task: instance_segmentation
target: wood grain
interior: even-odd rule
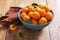
[[[6,2],[5,0],[0,0],[0,13],[2,13],[3,13],[4,9],[4,4],[5,6]],[[2,15],[3,15],[4,14],[2,14]]]
[[[60,24],[60,18],[59,20],[60,15],[59,17],[60,13],[59,11],[60,9],[58,8],[59,6],[57,3],[59,2],[56,0],[47,0],[48,4],[49,7],[53,10],[54,14],[54,18],[52,22],[49,26],[50,26],[50,32],[51,40],[60,40],[60,34],[59,34],[60,32],[59,28]],[[59,10],[58,11],[58,9],[59,9]]]
[[[26,27],[22,26],[18,26],[18,29],[15,31],[10,31],[8,30],[6,35],[6,39],[4,40],[28,40],[28,29],[27,31]],[[22,32],[24,36],[24,39],[20,37],[19,36],[19,32]]]
[[[7,30],[6,32],[6,29],[0,29],[0,40],[5,40],[6,34]]]

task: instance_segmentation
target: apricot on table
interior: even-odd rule
[[[11,25],[10,24],[9,28],[11,31],[15,31],[17,28],[17,26]]]

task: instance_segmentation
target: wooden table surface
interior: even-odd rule
[[[50,23],[52,24],[50,24],[42,30],[40,31],[36,31],[30,30],[24,27],[23,26],[19,28],[19,29],[15,31],[8,32],[7,33],[8,29],[1,28],[0,31],[0,40],[22,40],[22,39],[18,37],[18,32],[21,31],[24,33],[24,40],[60,40],[60,11],[59,13],[60,9],[60,3],[59,2],[60,0],[0,0],[0,12],[2,12],[2,15],[6,15],[5,14],[9,9],[11,6],[14,7],[22,7],[34,2],[47,5],[53,10],[54,14],[54,18],[52,22]]]

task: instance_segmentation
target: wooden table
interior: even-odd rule
[[[54,14],[54,18],[50,25],[49,25],[42,30],[40,31],[36,31],[30,30],[24,27],[20,27],[18,30],[14,31],[8,32],[8,29],[2,28],[0,30],[0,40],[23,40],[17,36],[19,31],[22,31],[24,34],[24,40],[60,40],[60,11],[59,13],[60,9],[59,3],[60,4],[59,2],[60,0],[0,0],[0,12],[4,13],[1,15],[3,15],[8,11],[11,6],[17,7],[21,7],[25,6],[29,4],[34,2],[43,4],[47,5],[53,10]],[[25,5],[25,4],[26,4],[26,5]]]

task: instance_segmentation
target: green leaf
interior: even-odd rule
[[[22,12],[23,11],[19,12],[22,13]]]
[[[38,5],[37,3],[36,3],[32,3],[32,7],[33,5],[35,9]]]
[[[22,32],[20,32],[19,35],[22,39],[24,36]]]
[[[27,20],[26,22],[31,24],[32,23],[31,20]]]

